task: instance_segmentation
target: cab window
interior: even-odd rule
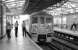
[[[52,18],[46,18],[46,23],[51,23],[52,22]]]
[[[38,23],[38,18],[36,17],[32,17],[32,24]]]
[[[40,17],[40,23],[43,24],[44,24],[44,17]]]

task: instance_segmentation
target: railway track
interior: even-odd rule
[[[36,43],[44,50],[60,50],[57,48],[53,45],[49,43]]]

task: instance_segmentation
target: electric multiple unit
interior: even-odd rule
[[[30,35],[33,41],[34,40],[36,42],[50,42],[51,40],[51,38],[53,30],[53,16],[48,14],[44,12],[40,12],[36,14],[30,16],[30,22],[31,20],[30,25],[30,30],[29,28]]]

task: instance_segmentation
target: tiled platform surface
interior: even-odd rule
[[[37,47],[35,47],[37,46],[33,44],[29,39],[24,37],[24,38],[11,39],[9,41],[8,39],[0,40],[0,50],[41,50]]]
[[[11,32],[11,39],[9,41],[6,36],[5,38],[1,40],[0,41],[0,50],[42,50],[39,46],[34,43],[30,38],[29,39],[27,35],[27,37],[22,37],[22,32],[21,25],[19,25],[18,33],[18,37],[16,39],[15,36],[14,27],[13,30]]]

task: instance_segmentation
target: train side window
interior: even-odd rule
[[[43,24],[44,24],[44,17],[40,17],[40,23]]]
[[[52,18],[46,18],[46,23],[51,23],[52,22]]]
[[[36,17],[32,17],[32,24],[37,23],[38,23],[38,18]]]

